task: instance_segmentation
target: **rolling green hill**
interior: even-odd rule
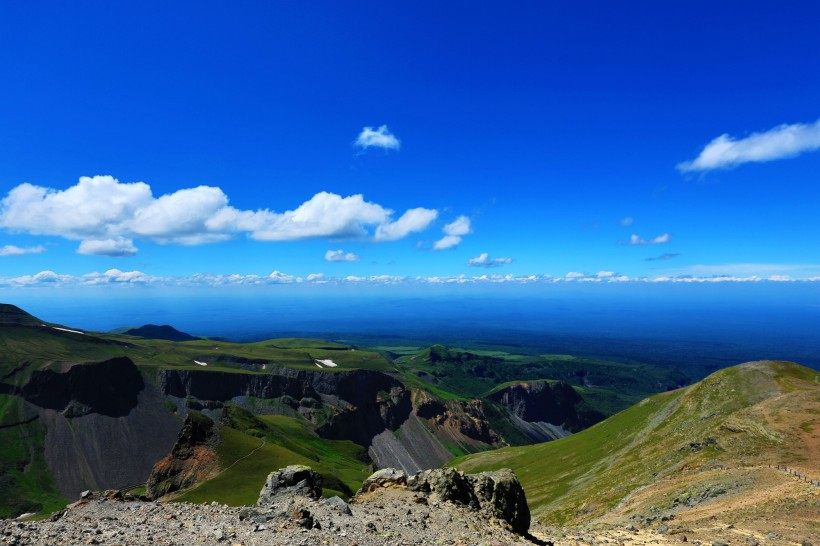
[[[632,520],[652,521],[663,514],[680,516],[681,509],[721,501],[724,513],[733,513],[736,521],[758,517],[774,506],[756,511],[747,503],[749,492],[782,485],[774,468],[778,464],[798,469],[805,475],[820,478],[820,372],[791,363],[762,360],[724,369],[687,388],[658,394],[577,434],[547,444],[503,449],[469,456],[452,461],[452,465],[469,472],[511,467],[522,482],[534,515],[548,524],[573,525],[592,522],[622,522]],[[812,500],[791,507],[798,519],[804,509],[811,513]],[[766,501],[777,502],[782,494]]]

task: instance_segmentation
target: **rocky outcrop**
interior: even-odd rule
[[[126,416],[137,405],[139,393],[146,387],[143,378],[135,364],[128,357],[119,357],[101,362],[74,365],[65,372],[61,373],[50,370],[39,370],[33,372],[28,382],[21,390],[22,397],[29,402],[41,408],[62,411],[68,417],[76,417],[93,413],[114,417]]]
[[[307,466],[301,465],[292,465],[269,474],[259,496],[257,504],[261,506],[269,506],[279,497],[286,494],[301,495],[315,500],[321,498],[323,480],[322,476]]]
[[[369,495],[383,489],[404,488],[424,497],[430,497],[434,500],[452,502],[486,514],[508,523],[513,531],[522,534],[528,533],[531,518],[524,491],[511,469],[505,469],[477,474],[466,474],[451,468],[424,471],[409,477],[402,471],[395,469],[383,469],[375,473],[364,482],[353,502],[364,502]]]
[[[582,407],[583,399],[571,385],[561,381],[550,384],[545,381],[515,383],[491,394],[486,398],[507,408],[512,414],[526,422],[537,422],[560,426],[572,432],[576,432],[592,425],[604,418],[603,414],[593,410],[589,410]]]
[[[217,460],[217,456],[214,449],[218,439],[217,429],[214,422],[206,416],[191,411],[187,417],[179,433],[177,441],[170,453],[155,465],[148,480],[146,488],[146,496],[155,499],[176,491],[192,486],[212,469]]]
[[[383,373],[365,370],[341,371],[315,371],[281,367],[272,367],[264,374],[244,374],[201,370],[159,370],[158,381],[162,393],[180,398],[191,397],[204,401],[226,402],[237,397],[247,396],[268,399],[286,397],[290,399],[309,402],[305,407],[304,416],[315,421],[319,435],[325,438],[350,440],[366,447],[371,445],[373,437],[386,430],[396,430],[406,421],[411,411],[410,395],[401,382]],[[311,406],[327,406],[328,411],[322,412]]]

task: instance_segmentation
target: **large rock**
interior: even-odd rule
[[[357,494],[367,493],[378,489],[381,487],[404,487],[407,483],[407,474],[402,470],[391,468],[385,468],[377,471],[365,480]]]
[[[187,417],[178,435],[177,441],[170,452],[154,466],[146,486],[146,496],[155,499],[176,491],[196,485],[202,478],[208,474],[217,461],[217,457],[214,447],[218,441],[218,433],[214,422],[206,416],[195,412],[190,412]]]
[[[305,465],[292,465],[269,474],[259,496],[257,505],[265,506],[273,504],[277,495],[290,494],[302,495],[314,499],[321,498],[323,480],[321,475]]]
[[[479,474],[467,476],[481,505],[494,513],[496,517],[510,523],[514,531],[524,534],[529,529],[531,517],[523,488],[511,469],[501,469],[497,471],[485,472]]]
[[[408,478],[403,471],[395,469],[382,469],[370,476],[363,484],[357,496],[365,495],[383,488],[404,487],[419,494],[434,497],[441,501],[447,501],[466,506],[474,510],[482,511],[509,524],[513,531],[525,535],[528,531],[531,518],[524,491],[512,470],[505,469],[477,474],[467,474],[452,468],[444,468],[424,471]]]

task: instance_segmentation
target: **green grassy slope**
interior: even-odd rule
[[[567,524],[588,521],[604,513],[637,488],[714,465],[739,466],[804,461],[811,457],[798,448],[799,440],[789,436],[790,427],[778,422],[785,413],[764,411],[772,401],[784,402],[784,395],[795,392],[794,407],[786,415],[797,415],[799,408],[809,412],[820,404],[820,387],[816,371],[795,364],[780,362],[755,362],[722,370],[687,388],[656,395],[586,430],[558,441],[526,447],[508,448],[454,460],[451,465],[470,472],[507,467],[512,468],[521,480],[534,513],[548,523]]]
[[[348,441],[333,441],[320,439],[305,420],[282,416],[270,416],[256,417],[234,406],[226,408],[230,426],[220,425],[220,442],[216,449],[219,460],[220,471],[217,475],[175,498],[177,501],[200,502],[216,501],[237,506],[254,504],[269,472],[293,464],[303,464],[309,466],[324,476],[324,496],[338,495],[346,498],[355,492],[372,470],[364,460],[365,456],[363,447]]]

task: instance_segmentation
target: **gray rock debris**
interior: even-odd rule
[[[276,497],[284,493],[303,495],[312,499],[319,499],[321,496],[323,480],[321,475],[305,465],[292,465],[269,474],[259,496],[257,504],[261,506],[268,506],[275,502]]]
[[[403,471],[395,469],[383,469],[375,473],[364,482],[356,497],[385,488],[404,487],[408,490],[466,506],[474,510],[482,511],[508,523],[515,532],[524,534],[528,531],[531,517],[524,492],[514,473],[509,469],[505,469],[477,474],[466,474],[451,468],[427,470],[408,478]]]

